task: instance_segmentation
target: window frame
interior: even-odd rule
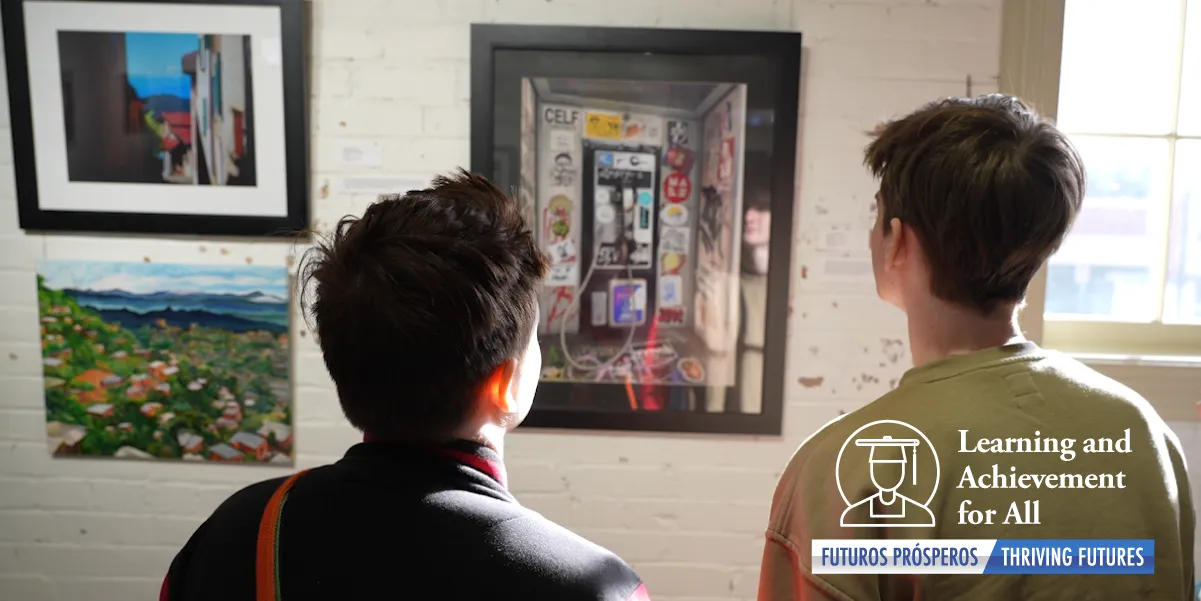
[[[1043,335],[1046,344],[1074,353],[1130,355],[1146,357],[1201,356],[1201,325],[1163,323],[1164,298],[1167,281],[1167,257],[1171,242],[1169,233],[1163,242],[1163,260],[1152,272],[1156,297],[1156,320],[1144,323],[1099,319],[1046,318],[1044,309]],[[1168,171],[1166,183],[1168,190],[1165,206],[1159,208],[1165,216],[1161,225],[1170,230],[1173,209],[1176,202],[1175,176],[1177,169],[1175,158],[1176,143],[1181,140],[1198,139],[1198,136],[1183,136],[1177,132],[1184,64],[1184,40],[1189,0],[1179,0],[1182,19],[1177,34],[1182,43],[1177,57],[1175,85],[1172,106],[1172,130],[1166,134],[1118,134],[1089,131],[1066,131],[1071,136],[1107,138],[1133,138],[1166,141],[1168,145]],[[1064,20],[1060,17],[1059,49],[1056,54],[1062,55],[1062,25]],[[1054,0],[1062,9],[1068,0]]]
[[[1197,405],[1201,392],[1201,325],[1046,319],[1047,267],[1045,263],[1030,285],[1024,308],[1019,316],[1019,325],[1027,338],[1047,348],[1061,351],[1079,359],[1098,371],[1123,383],[1143,395],[1166,420],[1201,421]],[[1002,92],[1021,97],[1052,121],[1057,117],[1066,0],[1005,0],[1003,7],[1001,62],[999,87]],[[1174,130],[1171,135],[1174,161],[1175,140],[1193,136],[1177,136]]]

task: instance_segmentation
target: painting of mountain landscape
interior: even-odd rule
[[[53,455],[292,464],[292,425],[290,376],[288,276],[285,268],[250,266],[208,266],[175,264],[48,261],[39,264],[38,291],[48,442]]]

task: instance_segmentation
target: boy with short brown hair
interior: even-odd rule
[[[775,493],[763,559],[759,597],[760,601],[921,599],[995,601],[1022,599],[1190,599],[1193,591],[1194,516],[1188,478],[1178,440],[1143,397],[1067,356],[1043,350],[1023,337],[1016,320],[1032,277],[1060,244],[1080,210],[1085,188],[1084,166],[1066,136],[1011,96],[940,100],[877,129],[865,153],[865,163],[880,180],[877,220],[869,238],[878,295],[907,314],[913,365],[894,390],[861,409],[829,423],[798,448]],[[1154,574],[1115,575],[844,574],[814,573],[814,563],[825,559],[812,547],[815,539],[887,540],[940,539],[1090,539],[1154,539]],[[1055,490],[1006,486],[1010,475],[1123,474],[1107,480],[1108,489],[1061,487]],[[1132,452],[1064,453],[1061,445],[1098,437],[1128,440]],[[1023,449],[1006,455],[980,454],[980,441],[1017,440]],[[1014,517],[1005,510],[1038,499],[1038,511]]]

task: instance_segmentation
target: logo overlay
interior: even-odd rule
[[[941,468],[937,454],[925,434],[907,423],[894,420],[878,420],[860,427],[847,438],[838,454],[835,471],[838,490],[847,507],[840,517],[840,526],[853,528],[882,527],[935,527],[935,517],[928,507],[937,491]],[[848,491],[844,484],[844,471],[861,471],[866,464],[874,490]]]
[[[962,459],[947,464],[953,472],[940,489],[944,466],[930,437],[912,425],[898,420],[878,420],[859,427],[843,443],[835,462],[835,484],[845,506],[838,524],[857,539],[815,539],[812,543],[811,571],[816,574],[1154,574],[1154,541],[1105,539],[937,539],[939,522],[977,528],[983,535],[992,527],[1041,526],[1040,493],[1057,494],[1059,489],[1120,489],[1126,486],[1124,473],[1074,473],[1058,469],[1053,473],[1024,473],[1015,465],[977,465]],[[981,438],[970,442],[969,430],[958,430],[958,454],[1045,454],[1069,464],[1079,454],[1132,453],[1129,429],[1119,438],[1092,438],[1081,441],[1043,436],[1039,430],[1025,438]],[[1014,494],[1000,493],[1005,505],[973,507],[973,498],[979,489],[990,489],[989,498],[996,502],[998,491],[1012,490]],[[862,529],[889,528],[894,534],[885,540],[879,530],[863,533]]]
[[[814,539],[812,545],[811,571],[815,574],[1138,574],[1154,574],[1154,544],[1153,540],[979,539],[935,540],[846,540]]]

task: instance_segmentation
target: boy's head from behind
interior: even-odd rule
[[[908,116],[879,126],[865,152],[865,164],[881,182],[877,196],[877,219],[870,238],[877,289],[882,298],[906,311],[906,304],[931,296],[987,317],[1010,312],[1021,303],[1037,270],[1059,246],[1081,208],[1086,180],[1082,161],[1066,136],[1015,98],[996,94],[972,99],[947,99],[929,104]]]
[[[536,336],[538,316],[537,294],[548,265],[516,203],[483,177],[462,171],[452,177],[436,177],[431,188],[383,198],[358,217],[343,217],[330,237],[310,250],[302,265],[302,285],[313,288],[304,308],[310,310],[328,371],[336,385],[343,410],[351,424],[371,435],[392,441],[437,442],[475,436],[485,427],[501,432],[516,426],[528,413],[539,378],[541,358]]]

